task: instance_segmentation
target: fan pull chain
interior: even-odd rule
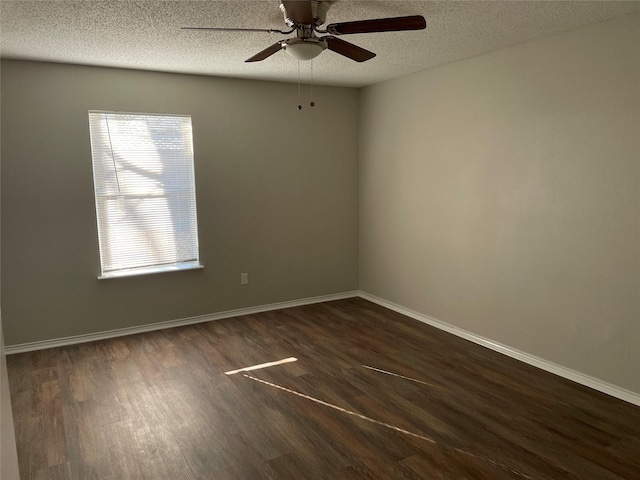
[[[298,110],[302,110],[301,97],[301,87],[300,68],[300,61],[298,61],[298,104],[297,108]]]
[[[313,107],[315,106],[313,90],[314,85],[313,70],[313,60],[311,60],[310,63],[311,86],[310,101],[310,106]]]

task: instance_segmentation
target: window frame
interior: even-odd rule
[[[145,113],[98,110],[88,110],[89,126],[89,137],[91,148],[92,173],[94,192],[94,205],[96,209],[96,221],[100,262],[100,275],[96,278],[100,280],[127,277],[155,274],[176,271],[203,269],[203,265],[200,261],[200,252],[197,207],[195,160],[193,145],[193,133],[191,115],[185,114]],[[185,187],[185,191],[190,192],[189,210],[193,215],[194,222],[191,231],[190,239],[195,251],[195,259],[161,264],[150,264],[143,266],[126,267],[105,271],[105,266],[103,246],[103,237],[100,232],[101,228],[101,215],[99,211],[99,197],[107,197],[111,194],[98,194],[96,158],[94,148],[94,134],[98,137],[102,134],[92,131],[92,115],[120,115],[146,117],[158,117],[189,118],[189,144],[190,159],[186,163],[190,168],[190,176],[192,184]],[[117,170],[113,148],[111,154],[114,161],[114,168],[117,177]],[[166,198],[170,197],[163,189],[163,195],[156,198]],[[105,218],[102,223],[112,224],[111,219]],[[140,195],[147,199],[157,197],[152,195]],[[122,199],[127,198],[127,194],[123,194]],[[111,139],[109,132],[109,143]]]

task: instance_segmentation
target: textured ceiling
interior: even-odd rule
[[[13,1],[1,0],[1,53],[3,58],[12,58],[269,80],[298,81],[298,62],[282,51],[262,62],[244,64],[244,60],[285,36],[266,33],[181,31],[181,26],[233,27],[286,29],[278,0],[260,1]],[[323,52],[313,63],[313,75],[315,83],[360,87],[502,48],[522,42],[640,10],[639,1],[387,1],[337,0],[329,9],[327,23],[373,18],[421,14],[427,19],[427,29],[423,31],[381,33],[341,36],[346,40],[377,53],[377,57],[365,63],[357,63],[329,51]],[[303,81],[310,79],[311,62],[300,62],[300,69]]]

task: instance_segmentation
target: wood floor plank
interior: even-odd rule
[[[424,479],[435,480],[572,479],[637,480],[640,476],[640,408],[540,370],[361,299],[345,299],[66,347],[14,355],[7,357],[20,468],[23,480],[179,480]],[[296,356],[297,361],[232,375],[224,372]]]

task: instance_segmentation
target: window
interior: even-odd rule
[[[202,267],[199,263],[191,116],[140,114],[90,111],[89,118],[101,269],[101,278],[135,275]]]

